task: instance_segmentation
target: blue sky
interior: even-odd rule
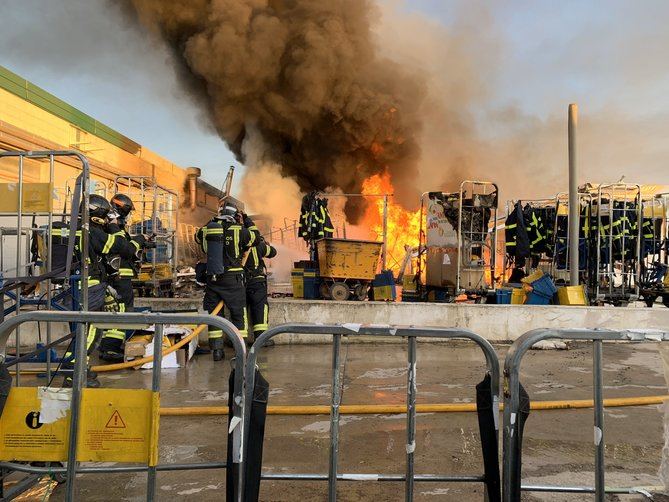
[[[565,116],[568,102],[579,102],[582,114],[613,113],[622,123],[633,122],[635,131],[647,127],[651,136],[663,139],[669,113],[669,42],[665,21],[669,18],[669,2],[657,0],[544,1],[532,0],[502,0],[486,2],[433,0],[386,0],[405,12],[419,13],[448,31],[460,27],[461,15],[471,4],[487,11],[489,22],[477,23],[475,16],[466,25],[471,40],[480,35],[496,52],[493,68],[485,72],[488,95],[468,111],[483,118],[490,110],[512,108],[543,121]],[[233,158],[176,82],[166,51],[124,25],[118,13],[101,0],[1,0],[0,13],[4,25],[0,33],[0,63],[131,138],[183,166],[194,165],[202,167],[208,182],[220,184]],[[655,162],[668,150],[650,145]],[[487,130],[483,119],[480,129],[490,136],[506,133],[502,130]]]

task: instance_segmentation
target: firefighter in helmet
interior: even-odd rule
[[[112,208],[111,204],[102,196],[93,193],[89,197],[88,269],[87,285],[88,289],[88,311],[116,310],[117,293],[108,285],[108,273],[111,258],[118,256],[122,259],[132,259],[135,255],[145,244],[146,240],[143,235],[139,235],[129,240],[107,232],[106,228]],[[81,273],[82,253],[82,225],[79,223],[75,245],[75,258],[80,267],[77,273]],[[87,358],[96,344],[98,331],[94,326],[90,325],[88,331],[86,345]],[[99,382],[95,373],[89,370],[87,374],[87,387],[99,387]],[[63,366],[72,368],[74,363],[73,354],[73,349],[69,349],[65,356],[68,361]],[[65,386],[72,386],[72,379],[68,376],[65,380]]]
[[[267,299],[268,295],[267,280],[267,271],[264,259],[273,259],[277,254],[277,250],[269,243],[265,241],[263,237],[259,237],[256,244],[250,248],[244,267],[246,279],[246,299],[248,311],[252,322],[253,342],[265,331],[268,329],[268,321],[269,307]],[[266,346],[274,345],[274,340],[269,340],[266,344]]]
[[[206,274],[206,286],[203,307],[209,314],[214,310],[219,302],[223,301],[230,314],[230,320],[246,339],[248,331],[247,325],[245,279],[242,262],[245,251],[255,244],[259,236],[257,229],[247,215],[243,216],[244,225],[237,222],[238,208],[229,203],[225,203],[220,207],[216,216],[196,232],[195,239],[207,257]],[[224,342],[222,330],[209,328],[209,342],[215,362],[224,359]],[[223,310],[218,314],[223,316]]]
[[[139,248],[132,256],[116,256],[107,261],[115,263],[108,268],[109,284],[116,292],[119,298],[119,312],[134,312],[134,296],[132,280],[137,274],[141,256]],[[129,216],[134,207],[132,200],[125,194],[117,193],[109,201],[112,209],[106,231],[118,239],[132,244],[133,239],[129,233],[127,227]],[[118,362],[123,361],[123,347],[126,337],[126,332],[121,329],[115,328],[107,330],[103,333],[99,349],[100,359],[109,362]],[[152,243],[146,241],[144,247],[149,247]]]

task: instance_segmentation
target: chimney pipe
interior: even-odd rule
[[[186,170],[187,172],[189,188],[189,194],[190,208],[194,210],[197,206],[197,180],[201,175],[201,169],[196,167],[188,167]]]

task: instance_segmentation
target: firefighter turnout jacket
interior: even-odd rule
[[[246,273],[247,283],[259,279],[266,279],[266,265],[264,261],[265,258],[269,259],[274,258],[277,254],[276,249],[268,243],[263,240],[265,239],[260,239],[257,244],[250,249],[250,252],[244,268]]]
[[[90,287],[107,281],[107,266],[106,262],[109,257],[117,255],[123,260],[132,260],[135,255],[141,248],[144,242],[144,237],[139,235],[129,240],[106,232],[104,227],[92,221],[89,228],[88,251],[88,286]],[[82,235],[80,227],[77,231],[77,239],[75,243],[75,259],[81,264],[81,255]],[[54,228],[52,232],[61,232],[61,237],[64,237],[62,232],[68,232],[68,228]]]
[[[249,227],[245,227],[233,220],[228,220],[216,217],[196,232],[195,239],[207,257],[207,277],[216,277],[226,274],[241,274],[244,269],[242,263],[244,251],[255,244],[258,238],[258,231],[252,223]]]

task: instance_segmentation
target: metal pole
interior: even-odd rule
[[[384,196],[383,221],[383,236],[382,259],[382,271],[386,270],[387,266],[387,248],[388,216],[388,195]]]
[[[46,269],[49,274],[52,270],[52,254],[53,216],[54,208],[51,206],[48,216],[47,231],[43,234],[47,248]],[[55,184],[54,180],[55,170],[54,154],[49,155],[49,186],[52,191]],[[51,348],[46,352],[46,362],[47,382],[51,382],[52,373],[51,362]],[[52,306],[52,283],[50,278],[46,281],[47,293],[47,310],[51,310]],[[51,344],[52,338],[51,323],[46,323],[46,340],[47,346]]]
[[[568,137],[569,159],[569,236],[570,234],[569,248],[570,285],[575,286],[579,284],[579,231],[580,209],[578,190],[577,156],[576,147],[576,130],[578,119],[578,106],[570,103],[568,115]]]
[[[604,450],[605,446],[604,439],[603,393],[602,362],[602,340],[595,340],[593,350],[593,377],[594,399],[594,442],[596,450],[595,459],[595,500],[598,502],[604,502],[605,498],[605,469]]]
[[[67,473],[66,502],[75,502],[75,482],[78,463],[76,459],[78,433],[80,414],[82,390],[86,378],[87,356],[86,337],[87,333],[85,327],[92,328],[91,324],[78,323],[76,329],[75,360],[71,398],[68,456]]]
[[[414,460],[416,425],[416,395],[417,391],[416,384],[416,357],[417,341],[415,336],[410,336],[408,340],[408,363],[407,386],[407,424],[406,465],[405,498],[407,502],[413,501],[414,487]]]
[[[160,390],[160,383],[162,360],[162,345],[164,328],[164,324],[156,324],[155,328],[153,344],[153,352],[154,358],[153,363],[152,386],[152,391],[157,394]],[[153,466],[149,466],[147,474],[147,501],[151,502],[155,499],[157,478],[156,473],[156,465]]]
[[[340,357],[341,335],[336,334],[333,338],[332,373],[332,392],[330,422],[330,454],[329,465],[328,488],[328,498],[329,502],[336,502],[337,465],[338,457],[339,439],[338,435],[339,419],[339,408],[341,401],[341,389],[342,385],[340,371]]]
[[[18,189],[17,235],[16,258],[16,277],[24,276],[21,270],[21,245],[23,212],[22,208],[23,202],[23,194],[24,184],[23,186],[24,159],[23,155],[19,156]],[[16,328],[16,357],[20,358],[21,339],[20,336],[20,327]],[[15,311],[16,315],[21,314],[21,290],[16,288],[16,309]],[[16,367],[16,387],[20,386],[20,366],[17,362]]]

